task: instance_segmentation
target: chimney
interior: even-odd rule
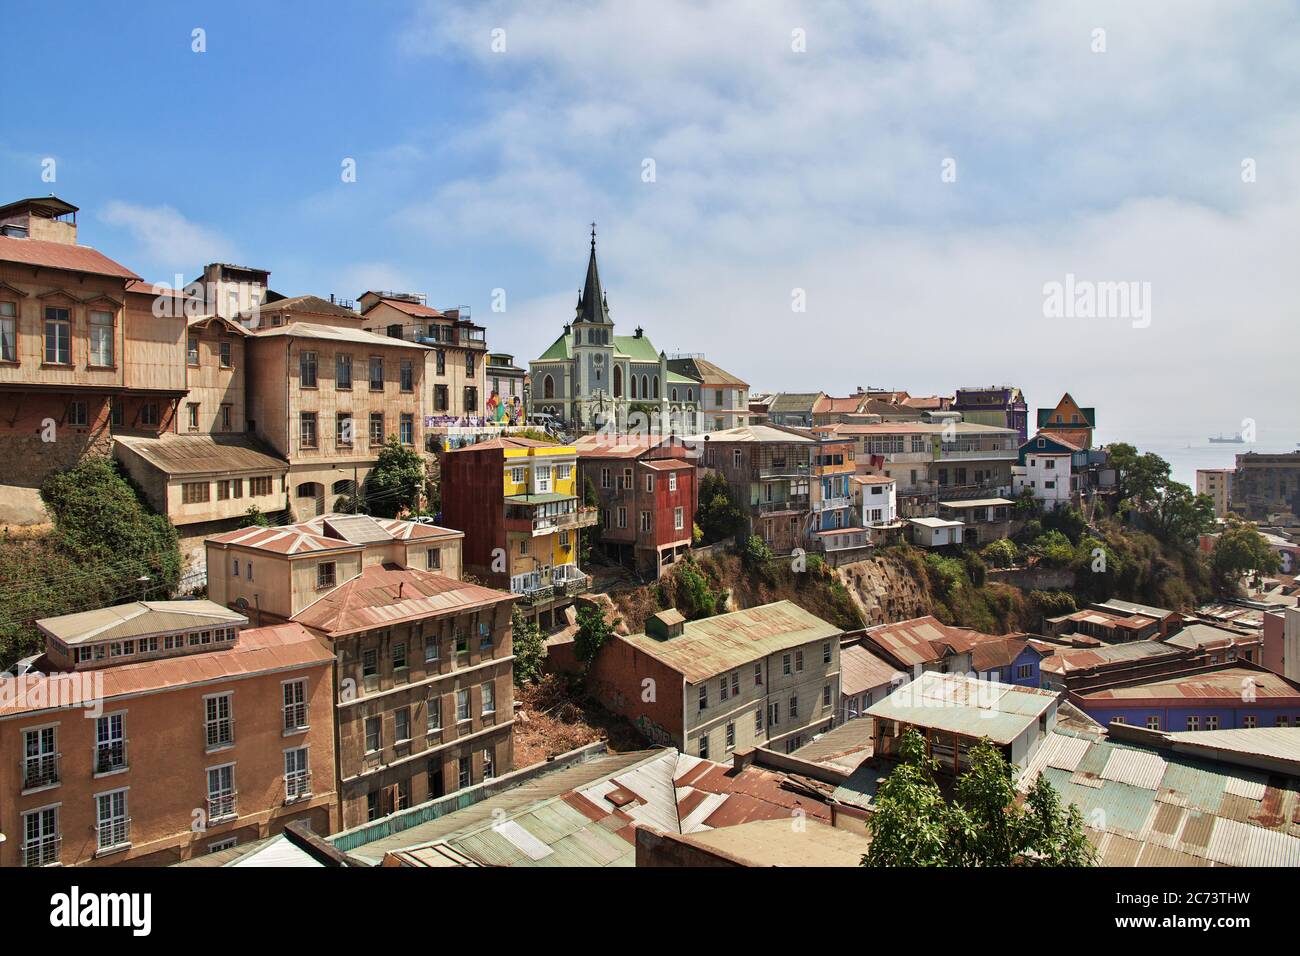
[[[642,338],[643,334],[643,330],[641,326],[637,326],[634,331],[634,337],[638,339]]]

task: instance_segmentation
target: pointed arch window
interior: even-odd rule
[[[653,390],[652,397],[657,400],[660,396],[660,380],[658,375],[653,376]]]
[[[613,372],[613,391],[614,397],[618,398],[622,397],[623,387],[623,380],[622,371],[620,366],[615,365]]]
[[[543,380],[543,398],[554,398],[554,381],[551,375],[547,374]]]

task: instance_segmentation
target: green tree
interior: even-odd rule
[[[1240,576],[1250,572],[1256,572],[1267,575],[1276,573],[1280,567],[1280,556],[1270,546],[1254,525],[1242,521],[1235,516],[1229,516],[1226,527],[1216,541],[1210,556],[1210,564],[1216,588],[1223,594],[1232,595],[1236,593]]]
[[[734,499],[729,485],[719,473],[710,471],[706,473],[700,482],[696,520],[703,533],[704,543],[710,544],[740,533],[745,525],[745,516]]]
[[[516,604],[512,610],[513,679],[516,685],[521,685],[538,680],[541,676],[546,655],[545,641],[537,624]]]
[[[1087,866],[1095,862],[1095,854],[1085,836],[1081,814],[1073,803],[1064,809],[1050,784],[1042,776],[1031,786],[1022,805],[1017,802],[1013,768],[987,738],[969,750],[970,765],[956,780],[952,802],[946,802],[934,778],[938,764],[926,754],[924,737],[909,729],[900,744],[901,760],[877,790],[876,809],[868,824],[872,842],[861,863],[872,866]]]
[[[1005,568],[1014,564],[1019,553],[1015,543],[1005,537],[991,542],[985,546],[981,553],[986,563],[996,568]]]
[[[601,648],[613,637],[619,620],[608,621],[603,609],[596,605],[584,602],[578,606],[576,614],[577,622],[577,630],[575,634],[575,653],[579,662],[585,667],[589,667]]]
[[[1117,470],[1118,494],[1121,501],[1129,501],[1137,510],[1142,510],[1155,501],[1160,491],[1170,479],[1171,466],[1158,456],[1151,453],[1140,454],[1132,444],[1116,443],[1108,447],[1110,465]]]
[[[741,556],[744,563],[750,570],[762,570],[774,558],[774,553],[761,536],[754,534],[747,539],[742,549]]]
[[[1074,560],[1075,554],[1074,548],[1067,536],[1058,530],[1051,530],[1046,532],[1037,538],[1029,547],[1030,553],[1038,556],[1043,563],[1057,567],[1063,567],[1068,565]]]
[[[263,512],[256,505],[252,505],[247,510],[241,520],[240,527],[271,527],[271,522],[267,515]]]
[[[372,514],[382,517],[394,517],[404,509],[418,512],[427,479],[425,460],[417,450],[401,443],[396,435],[388,437],[379,453],[376,466],[367,480],[366,504]]]
[[[720,595],[713,590],[707,577],[693,560],[688,559],[678,564],[672,573],[672,577],[676,599],[676,607],[689,619],[693,620],[711,616],[717,613],[717,606]]]

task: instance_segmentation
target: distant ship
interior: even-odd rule
[[[1244,439],[1240,435],[1226,436],[1221,434],[1217,437],[1211,437],[1208,439],[1210,443],[1230,443],[1237,444],[1244,443]]]

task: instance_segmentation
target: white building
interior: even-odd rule
[[[956,520],[948,520],[936,517],[908,518],[913,543],[921,547],[932,548],[962,544],[964,523]]]
[[[1012,469],[1013,493],[1019,497],[1026,489],[1049,511],[1069,505],[1072,495],[1072,458],[1081,450],[1059,438],[1040,434],[1033,437],[1021,447],[1019,464]]]

